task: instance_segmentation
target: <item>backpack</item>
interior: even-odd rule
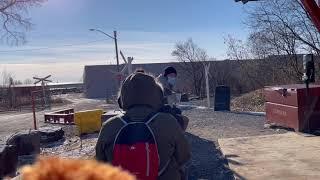
[[[160,159],[159,157],[157,143],[153,132],[149,125],[149,124],[159,113],[148,116],[143,122],[132,122],[129,117],[125,116],[121,119],[125,125],[121,128],[116,137],[114,142],[113,151],[113,159],[112,163],[114,166],[118,166],[128,171],[136,176],[140,180],[156,180],[161,174],[164,170],[161,172],[159,172]]]

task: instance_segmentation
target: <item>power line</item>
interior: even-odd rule
[[[167,60],[172,61],[178,61],[176,59],[172,58],[173,59],[167,58],[136,58],[134,57],[135,60],[147,60],[162,61],[169,61]]]
[[[1,51],[0,49],[0,53],[4,53],[17,52],[34,51],[42,50],[53,49],[64,47],[69,47],[82,45],[86,45],[98,42],[106,41],[105,38],[104,40],[100,40],[92,41],[76,44],[70,44],[62,45],[54,47],[45,47],[37,48],[23,49],[11,50],[7,50]]]

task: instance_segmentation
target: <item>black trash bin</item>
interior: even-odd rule
[[[226,86],[218,86],[217,88],[216,86],[215,97],[214,110],[217,111],[230,111],[230,101],[231,97],[230,92],[230,87]]]

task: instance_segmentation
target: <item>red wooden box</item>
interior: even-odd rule
[[[74,124],[74,109],[63,109],[65,110],[61,110],[49,113],[45,113],[44,117],[45,123],[60,124]]]
[[[295,129],[295,131],[310,131],[320,129],[320,85],[310,85],[309,91],[304,84],[295,84],[291,85],[286,85],[274,87],[265,87],[266,108],[267,122],[270,123],[274,123],[277,125],[281,126]]]

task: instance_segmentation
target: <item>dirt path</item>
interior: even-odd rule
[[[14,112],[16,113],[12,113],[0,114],[0,143],[4,141],[7,137],[19,131],[24,130],[33,129],[33,113],[31,112]],[[87,110],[100,108],[106,110],[114,109],[114,105],[106,105],[104,101],[102,100],[96,100],[81,98],[82,97],[76,98],[71,98],[70,96],[68,100],[72,102],[72,104],[69,104],[58,107],[54,107],[50,110],[40,111],[36,112],[36,115],[39,127],[48,125],[44,123],[44,115],[46,112],[50,112],[61,109],[70,108],[74,108],[76,112],[77,111]]]
[[[186,110],[182,113],[190,118],[187,136],[190,142],[192,149],[192,159],[189,167],[189,179],[193,180],[202,179],[214,180],[218,179],[224,180],[233,179],[233,173],[229,168],[226,160],[223,156],[219,146],[218,140],[219,138],[252,136],[274,134],[285,133],[285,130],[280,130],[264,129],[265,116],[257,116],[223,112],[215,112],[212,110],[192,108],[194,109]]]
[[[231,138],[219,140],[223,152],[228,159],[230,166],[235,173],[237,177],[244,179],[255,179],[259,180],[268,179],[294,180],[309,179],[320,179],[320,159],[319,155],[320,151],[320,136],[306,136],[291,132],[286,134],[276,135],[271,135],[251,137]]]

